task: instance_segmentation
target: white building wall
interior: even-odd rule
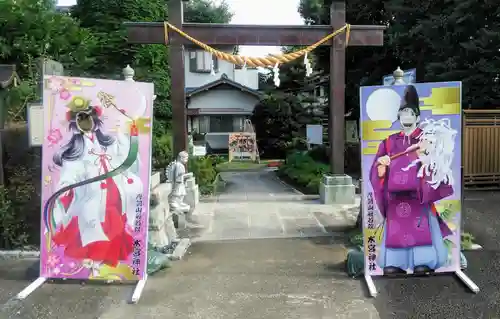
[[[190,55],[194,53],[194,49],[185,49],[184,58],[185,82],[185,87],[190,88],[194,88],[202,86],[219,79],[222,74],[226,74],[229,79],[252,89],[258,89],[258,69],[250,69],[244,70],[240,69],[236,69],[234,64],[218,59],[218,69],[215,76],[208,73],[198,73],[190,71]]]

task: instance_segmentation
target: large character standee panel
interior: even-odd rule
[[[51,278],[120,280],[142,280],[146,273],[146,263],[151,155],[151,121],[154,84],[134,82],[65,77],[44,77],[44,121],[45,139],[43,144],[41,254],[40,277]]]
[[[439,272],[455,272],[460,270],[461,168],[461,82],[447,82],[443,83],[426,83],[386,87],[378,86],[361,88],[362,161],[363,189],[363,224],[365,259],[365,274],[370,276],[400,274],[413,274]]]

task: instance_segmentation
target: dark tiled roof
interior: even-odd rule
[[[228,85],[240,90],[248,93],[260,98],[263,95],[258,91],[243,85],[239,83],[229,79],[226,74],[222,74],[221,78],[217,80],[196,88],[186,88],[186,96],[189,97],[216,87],[222,85]]]

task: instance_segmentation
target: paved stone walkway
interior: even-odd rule
[[[359,281],[348,278],[343,269],[343,262],[346,252],[344,246],[327,237],[311,238],[248,240],[194,243],[183,260],[176,262],[171,269],[155,274],[149,278],[140,301],[135,305],[126,304],[133,286],[116,284],[110,285],[89,284],[82,286],[77,282],[45,284],[23,301],[6,301],[28,284],[27,278],[33,279],[36,275],[36,264],[27,272],[33,263],[25,260],[0,262],[0,318],[21,319],[166,319],[172,318],[195,319],[381,319],[390,318],[379,316],[371,298],[366,297],[363,285]]]
[[[0,260],[0,319],[115,319],[132,318],[136,319],[171,318],[202,319],[274,319],[278,318],[301,319],[426,319],[430,318],[451,319],[463,318],[500,319],[500,221],[498,217],[499,193],[475,193],[465,195],[465,229],[476,235],[484,250],[465,253],[470,264],[466,272],[481,289],[479,294],[472,294],[453,276],[441,276],[405,278],[380,278],[375,281],[380,294],[374,299],[368,297],[362,281],[347,278],[343,265],[346,252],[342,240],[336,237],[248,240],[194,243],[183,260],[174,263],[172,268],[150,277],[138,305],[125,304],[133,288],[127,285],[83,285],[73,282],[43,285],[22,302],[10,299],[38,276],[38,260]]]
[[[354,205],[321,205],[318,199],[310,199],[280,181],[272,171],[225,173],[222,177],[227,183],[226,192],[217,195],[215,199],[210,202],[201,202],[197,208],[196,215],[200,222],[206,228],[192,237],[196,241],[272,238],[313,237],[326,236],[351,226],[355,224],[359,206],[359,197]]]

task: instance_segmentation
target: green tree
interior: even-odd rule
[[[186,22],[199,23],[228,23],[232,20],[233,15],[228,4],[225,0],[219,1],[218,2],[211,0],[192,0],[187,3],[184,12],[184,19]]]
[[[391,72],[398,66],[404,68],[417,68],[417,82],[450,81],[463,81],[463,107],[489,108],[497,106],[500,102],[500,90],[499,86],[500,62],[497,51],[500,44],[500,35],[497,31],[500,26],[500,10],[493,0],[482,1],[480,6],[472,0],[461,1],[457,0],[437,1],[396,0],[363,2],[356,0],[347,2],[347,21],[352,24],[378,24],[390,26],[385,33],[384,48],[349,48],[347,52],[347,107],[357,110],[357,92],[353,86],[379,84],[382,76]],[[305,20],[313,24],[329,23],[328,8],[332,0],[301,0],[299,11]],[[320,49],[316,51],[320,58],[320,66],[328,66],[328,53]]]
[[[305,133],[307,124],[318,124],[320,121],[320,117],[316,115],[312,106],[306,103],[293,94],[278,94],[270,94],[265,97],[256,105],[251,119],[257,134],[257,141],[259,148],[259,152],[266,158],[285,158],[287,152],[296,147],[301,147],[305,148]]]
[[[28,102],[40,99],[36,90],[40,77],[36,59],[43,57],[60,61],[69,73],[80,75],[95,62],[92,53],[96,45],[97,39],[87,30],[80,27],[78,22],[70,16],[56,13],[53,1],[49,0],[38,1],[22,0],[5,0],[0,2],[0,64],[15,64],[22,81],[21,86],[11,91],[10,98],[10,106],[15,112],[25,116],[22,110]]]
[[[500,102],[500,87],[499,83],[500,65],[500,56],[499,52],[500,44],[500,9],[494,1],[482,1],[480,6],[471,1],[447,1],[439,7],[434,8],[431,15],[412,29],[412,33],[421,33],[428,52],[425,58],[425,81],[462,81],[463,108],[497,108]]]
[[[166,150],[160,149],[165,147],[163,136],[167,134],[171,123],[170,88],[170,72],[168,62],[168,49],[164,44],[134,45],[127,43],[126,31],[122,23],[128,21],[147,22],[168,20],[168,10],[164,0],[123,0],[119,1],[99,0],[78,0],[77,4],[72,11],[72,16],[77,17],[83,26],[91,29],[99,40],[100,46],[95,54],[97,62],[92,69],[94,76],[103,76],[109,78],[120,77],[119,70],[129,63],[136,71],[136,80],[154,83],[157,97],[155,101],[154,116],[154,125],[153,154],[154,158],[163,157]],[[195,0],[188,3],[185,13],[185,20],[190,22],[213,23],[228,23],[232,16],[225,1],[218,3],[208,0]],[[163,161],[153,161],[160,166]]]
[[[381,83],[383,75],[390,73],[397,67],[397,61],[394,61],[390,47],[386,46],[384,48],[376,47],[349,47],[346,52],[346,111],[352,111],[353,116],[359,116],[359,97],[358,93],[360,85],[377,85]],[[384,6],[385,1],[379,0],[369,1],[353,0],[346,3],[346,21],[351,24],[372,25],[386,25],[389,23],[388,14]],[[306,23],[313,25],[330,25],[330,7],[333,0],[301,0],[299,6],[298,10]],[[330,69],[329,56],[329,47],[320,47],[313,52],[316,58],[316,69],[329,73]]]

